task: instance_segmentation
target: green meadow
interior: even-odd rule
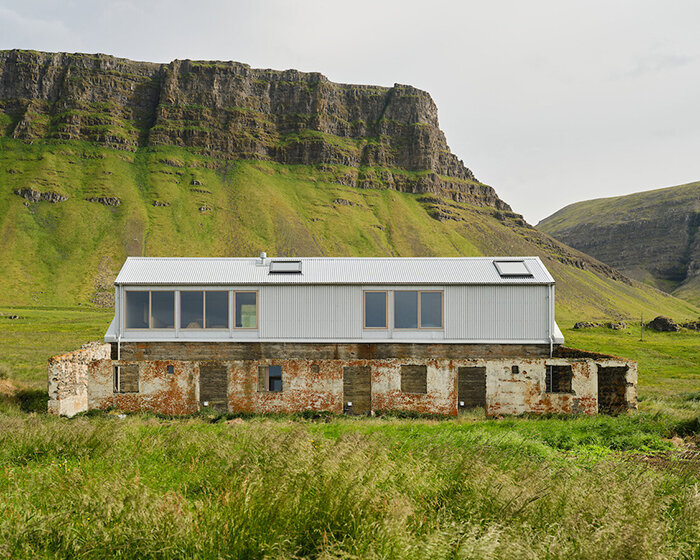
[[[640,360],[640,412],[615,417],[553,416],[484,419],[482,411],[465,414],[456,419],[380,417],[356,418],[309,415],[242,417],[204,413],[190,418],[90,413],[69,420],[45,414],[46,358],[102,336],[112,313],[84,306],[65,308],[0,308],[0,376],[10,376],[10,381],[0,379],[0,558],[165,558],[466,559],[700,559],[700,333],[646,333],[640,342],[638,325],[622,332],[602,328],[580,331],[561,325],[569,345],[631,357]]]

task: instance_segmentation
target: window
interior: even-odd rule
[[[418,292],[414,291],[398,291],[394,293],[394,327],[398,329],[404,328],[407,329],[413,329],[418,328]]]
[[[235,328],[253,329],[257,329],[257,292],[252,291],[250,292],[235,292]]]
[[[227,329],[229,325],[229,291],[180,291],[180,328],[187,329]]]
[[[204,292],[200,291],[180,291],[180,328],[203,328],[204,324],[204,315],[203,310]]]
[[[276,365],[271,365],[269,366],[259,366],[258,371],[258,390],[261,392],[282,392],[282,366]]]
[[[443,328],[443,292],[439,291],[394,291],[394,329],[439,329]]]
[[[174,291],[126,291],[126,328],[145,329],[149,328],[158,329],[171,329],[175,327],[174,315]]]
[[[571,365],[546,365],[545,388],[545,392],[550,393],[572,393],[572,379],[573,375]]]
[[[206,328],[217,328],[228,329],[229,323],[229,293],[226,291],[207,291],[205,294],[205,322]]]
[[[494,260],[493,263],[501,277],[531,277],[533,276],[526,264],[523,260]]]
[[[277,273],[295,273],[299,274],[302,272],[301,265],[302,265],[301,261],[271,261],[269,271],[270,274]]]
[[[113,375],[113,393],[135,393],[139,391],[139,384],[138,365],[134,364],[130,365],[114,366]]]
[[[149,299],[150,292],[146,291],[126,291],[126,328],[149,328]]]
[[[420,324],[421,328],[442,328],[442,292],[436,291],[432,292],[420,292]]]
[[[174,291],[153,291],[151,294],[151,328],[164,328],[171,329],[175,327],[174,312]]]
[[[387,329],[387,291],[364,291],[364,328],[371,329]]]
[[[401,391],[407,393],[412,393],[423,394],[427,393],[427,366],[423,365],[403,365],[401,368]]]

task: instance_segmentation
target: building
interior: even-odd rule
[[[555,282],[539,258],[267,258],[264,253],[258,258],[128,258],[115,281],[115,315],[103,343],[49,360],[50,411],[68,415],[87,409],[149,410],[169,414],[191,414],[206,406],[229,412],[292,412],[306,409],[363,414],[389,409],[455,415],[462,409],[483,407],[487,415],[555,412],[574,413],[616,412],[636,406],[636,363],[616,358],[563,348],[564,339],[554,319]]]

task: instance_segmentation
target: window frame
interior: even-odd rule
[[[545,364],[544,394],[549,394],[560,395],[575,394],[573,387],[573,381],[574,373],[572,364]],[[565,391],[554,391],[554,368],[569,368],[567,373],[568,377],[569,389]]]
[[[258,330],[259,326],[259,290],[233,290],[232,311],[232,326],[233,330],[241,331],[253,331]],[[238,293],[255,293],[255,304],[256,312],[255,316],[256,320],[255,327],[236,327],[236,302]]]
[[[380,330],[384,331],[389,329],[389,290],[363,290],[363,302],[362,306],[363,314],[363,330]],[[385,327],[368,327],[366,324],[366,293],[385,293]]]
[[[258,365],[257,371],[258,375],[258,393],[273,393],[275,394],[284,392],[284,367],[280,364],[266,364],[262,365]],[[280,391],[274,391],[270,389],[270,378],[269,371],[270,367],[280,367]],[[264,373],[263,390],[260,389],[260,377],[263,369]]]
[[[228,332],[230,329],[230,325],[226,327],[206,327],[206,318],[207,292],[223,292],[228,294],[227,301],[227,306],[231,306],[230,289],[218,289],[212,288],[210,289],[178,289],[177,306],[179,324],[178,328],[180,331],[191,332],[200,332],[204,331],[211,332]],[[202,327],[183,327],[181,323],[182,319],[181,306],[181,294],[184,292],[202,292]],[[230,322],[231,311],[229,307],[227,310],[227,316]]]
[[[179,313],[179,290],[169,286],[159,289],[125,289],[122,306],[124,330],[143,331],[172,332],[178,329],[177,325]],[[174,326],[170,328],[156,328],[152,326],[152,292],[173,292],[173,320]],[[128,308],[127,301],[130,293],[148,293],[148,327],[128,327]]]
[[[123,306],[124,326],[125,330],[137,330],[141,331],[150,330],[151,320],[151,302],[150,289],[146,290],[132,289],[124,290]],[[148,294],[148,327],[129,327],[128,306],[127,301],[130,293],[133,292],[140,293],[144,292]]]
[[[392,326],[394,330],[405,331],[444,331],[445,325],[444,302],[444,289],[439,290],[427,289],[408,289],[404,290],[393,290],[393,301]],[[395,297],[397,292],[417,292],[417,327],[395,327],[396,309],[396,302]],[[439,293],[441,299],[440,303],[441,321],[441,327],[425,327],[421,326],[421,303],[422,293]]]

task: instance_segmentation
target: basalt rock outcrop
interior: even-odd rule
[[[321,74],[253,68],[238,62],[174,61],[168,64],[137,62],[108,56],[11,50],[0,52],[0,113],[5,135],[24,140],[46,139],[81,140],[130,151],[147,146],[170,145],[183,146],[220,159],[260,159],[283,163],[334,166],[338,183],[369,188],[390,188],[405,192],[430,193],[473,205],[511,211],[492,188],[479,182],[458,157],[452,154],[439,127],[436,106],[429,94],[408,85],[385,87],[333,83]]]
[[[57,203],[66,201],[68,197],[59,193],[51,191],[43,192],[30,188],[22,188],[14,191],[15,194],[24,198],[30,202],[42,202]]]

